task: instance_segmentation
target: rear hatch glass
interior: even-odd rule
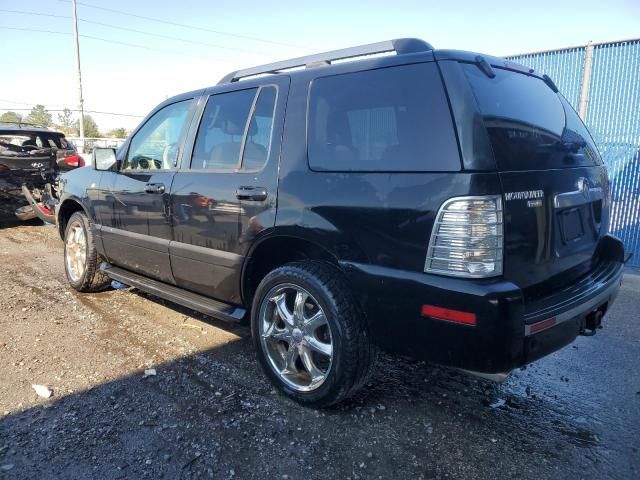
[[[597,242],[606,231],[608,215],[606,199],[609,189],[606,173],[591,137],[576,113],[562,96],[553,91],[541,78],[504,69],[494,68],[495,78],[490,78],[474,64],[463,64],[463,68],[479,107],[492,147],[504,194],[504,223],[505,241],[504,276],[523,288],[539,286],[528,291],[539,294],[572,281],[591,267]]]
[[[16,179],[15,174],[21,172],[26,173],[37,172],[43,169],[55,168],[57,154],[64,152],[62,145],[68,145],[61,135],[47,132],[38,132],[7,130],[0,130],[0,175],[13,175]]]
[[[468,79],[483,116],[499,170],[509,170],[552,169],[599,165],[600,159],[597,150],[587,130],[568,103],[539,78],[499,68],[494,68],[495,78],[490,78],[474,64],[463,64],[463,69]]]

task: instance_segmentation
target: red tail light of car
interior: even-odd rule
[[[82,157],[78,155],[73,155],[75,156],[70,156],[63,159],[64,163],[65,163],[70,166],[75,167],[83,167],[85,166],[85,162],[83,158]]]

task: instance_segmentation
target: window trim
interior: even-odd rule
[[[279,96],[279,89],[277,84],[267,84],[260,86],[256,95],[248,118],[241,148],[239,171],[250,173],[259,172],[266,168],[271,156],[271,149],[273,142],[273,135],[275,123],[275,116],[277,108]],[[272,121],[269,133],[269,142],[267,150],[267,158],[261,167],[256,169],[249,169],[243,168],[245,150],[248,131],[255,112],[257,102],[263,89],[273,87],[274,87],[276,95],[275,96],[273,108],[271,114]]]
[[[149,173],[154,173],[173,172],[178,170],[180,165],[191,118],[193,115],[196,104],[196,97],[191,97],[180,99],[157,108],[147,117],[143,123],[139,125],[130,137],[126,141],[126,152],[121,165],[116,172],[124,174]],[[179,144],[176,159],[172,168],[166,169],[134,169],[127,170],[124,168],[128,159],[132,142],[136,136],[156,114],[168,107],[187,101],[192,103],[187,113],[187,117],[180,133]]]
[[[266,168],[270,161],[271,157],[271,148],[273,141],[273,135],[276,119],[276,114],[280,92],[279,85],[275,83],[269,83],[260,85],[248,86],[242,88],[226,90],[209,94],[206,100],[197,120],[197,125],[191,148],[190,157],[188,164],[179,169],[182,171],[213,173],[255,173],[260,172]],[[256,90],[243,132],[243,134],[238,161],[235,167],[196,169],[192,168],[196,143],[197,143],[201,123],[208,104],[211,98],[217,95],[222,95],[252,89]],[[276,89],[276,96],[272,113],[272,118],[271,129],[269,135],[269,147],[267,159],[260,169],[244,169],[242,165],[244,158],[244,152],[248,130],[252,118],[254,113],[256,104],[262,89],[272,87]]]

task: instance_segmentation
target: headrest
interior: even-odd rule
[[[234,122],[230,120],[221,120],[222,125],[221,126],[221,130],[226,134],[235,136],[243,134],[243,126],[239,126]]]

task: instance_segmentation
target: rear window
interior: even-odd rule
[[[550,169],[598,165],[600,161],[597,151],[586,128],[575,112],[562,97],[554,92],[539,78],[499,68],[494,68],[495,78],[490,78],[474,64],[462,64],[476,99],[489,135],[498,168],[502,170],[517,170]]]
[[[431,63],[396,67],[325,77],[314,80],[310,91],[307,134],[309,163],[312,169],[326,171],[460,171],[460,161],[451,116],[436,65]]]
[[[67,148],[67,144],[65,138],[59,134],[55,133],[48,133],[42,135],[43,139],[43,143],[45,147]]]
[[[17,146],[34,146],[40,148],[68,148],[68,144],[63,136],[57,133],[39,132],[26,133],[6,132],[0,132],[0,143],[5,144],[9,144]]]

